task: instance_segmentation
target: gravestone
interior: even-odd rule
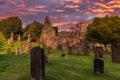
[[[11,54],[11,52],[10,48],[7,48],[6,50],[7,54]]]
[[[65,57],[65,54],[63,53],[60,55],[63,57]]]
[[[95,58],[94,61],[94,72],[97,74],[103,74],[104,72],[104,67],[103,54],[103,48],[101,47],[94,47]]]
[[[52,52],[52,48],[50,47],[49,46],[47,52],[48,50],[48,54],[50,54]]]
[[[19,50],[19,54],[22,55],[22,47],[20,46]]]
[[[48,64],[48,56],[46,55],[44,55],[44,60],[45,58],[44,62],[45,60],[45,64]]]
[[[62,45],[58,45],[57,49],[62,51]]]
[[[27,52],[30,50],[30,45],[31,45],[27,40],[24,44],[24,51]]]
[[[30,42],[30,33],[28,33],[28,37],[27,42],[31,43]]]
[[[90,49],[89,44],[86,40],[84,43],[84,50],[83,48],[84,55],[88,56],[90,52]]]
[[[95,58],[94,61],[94,72],[97,74],[103,74],[104,72],[104,61],[98,58]]]
[[[45,80],[45,64],[44,59],[45,61],[44,56],[44,49],[39,47],[36,47],[32,48],[30,53],[31,55],[31,80]]]
[[[83,47],[79,46],[76,48],[77,52],[78,55],[82,55],[82,48]]]
[[[113,44],[111,45],[112,53],[112,62],[119,62],[120,64],[120,44]]]
[[[21,43],[21,39],[20,34],[18,34],[18,38],[17,39],[19,43]]]
[[[8,44],[11,44],[11,42],[9,38],[8,40]]]
[[[103,58],[103,52],[104,54],[103,50],[103,47],[94,47],[95,58]]]
[[[68,54],[71,55],[74,53],[74,48],[72,47],[68,47]]]
[[[19,53],[19,48],[16,48],[15,55],[18,55]]]
[[[14,35],[13,31],[11,31],[10,42],[13,42],[14,40]]]

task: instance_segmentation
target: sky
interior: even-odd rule
[[[106,15],[111,15],[109,16],[118,15],[120,16],[120,0],[0,0],[0,19],[4,19],[11,16],[16,16],[20,17],[23,23],[23,27],[24,26],[34,21],[35,20],[43,23],[45,19],[46,16],[50,16],[49,17],[54,27],[55,26],[62,27],[68,24],[70,24],[72,27],[72,24],[75,24],[79,22],[93,19],[95,17],[104,17]]]

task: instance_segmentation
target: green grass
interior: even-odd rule
[[[104,59],[104,69],[105,73],[102,75],[98,75],[94,74],[93,69],[93,62],[94,56],[92,51],[90,55],[91,56],[87,56],[67,55],[67,51],[63,52],[66,54],[66,57],[61,57],[62,51],[53,50],[52,52],[53,53],[48,56],[49,62],[46,66],[45,69],[45,76],[46,80],[120,80],[120,63],[112,63],[110,56],[105,56]],[[30,55],[25,53],[22,55],[9,54],[5,54],[5,49],[9,47],[8,43],[7,45],[7,40],[5,40],[3,36],[0,33],[0,80],[30,80]],[[18,47],[18,44],[19,43],[16,42],[12,43],[13,47],[12,48],[13,54],[17,45]]]
[[[68,55],[65,57],[64,58],[60,56],[61,52],[62,51],[58,51],[58,54],[56,51],[52,51],[54,52],[48,56],[49,58],[49,62],[46,66],[45,71],[46,69],[46,80],[120,80],[120,64],[118,63],[113,63],[111,62],[111,58],[109,56],[105,56],[104,58],[105,68],[105,73],[102,75],[98,75],[94,74],[93,69],[93,63],[94,55],[92,54],[89,56],[82,56],[72,55],[70,56]],[[3,54],[1,55],[0,56],[0,80],[29,80],[30,78],[30,56],[29,54],[17,55],[17,56],[12,54],[12,55]]]

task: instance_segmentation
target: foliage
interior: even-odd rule
[[[3,34],[6,39],[9,39],[10,37],[11,32],[13,31],[14,35],[15,40],[16,39],[18,34],[21,34],[22,30],[22,21],[17,17],[10,17],[6,19],[5,19],[0,22],[0,30],[1,30]]]
[[[112,17],[106,16],[103,18],[95,18],[92,23],[88,26],[87,31],[87,39],[93,42],[97,42],[105,44],[113,43],[114,42],[119,43],[120,41],[120,17],[116,16],[110,16]]]
[[[36,21],[35,21],[31,23],[26,26],[24,30],[23,38],[26,39],[28,37],[28,33],[30,33],[31,41],[35,41],[40,37],[43,25],[43,24]]]

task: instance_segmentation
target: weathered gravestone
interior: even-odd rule
[[[86,40],[84,43],[84,50],[83,48],[84,55],[88,56],[90,52],[90,49],[89,44]]]
[[[115,62],[119,62],[120,64],[120,44],[113,44],[111,45],[112,53],[112,61]]]
[[[14,40],[14,34],[12,30],[11,32],[10,41],[13,42]]]
[[[11,54],[11,52],[10,48],[7,48],[6,50],[7,54]]]
[[[103,48],[101,47],[95,47],[94,50],[95,54],[94,65],[94,72],[97,74],[103,74],[104,72],[104,67],[103,54]]]
[[[74,47],[68,47],[68,54],[71,55],[74,53]]]
[[[94,72],[97,74],[103,74],[104,72],[104,61],[98,58],[95,58],[94,61]]]
[[[44,62],[45,64],[44,59],[44,49],[39,47],[35,47],[31,49],[31,54],[30,52],[31,56],[31,80],[45,80],[45,66]]]
[[[81,46],[77,46],[76,51],[77,49],[77,54],[80,55],[82,55],[82,50],[83,50]]]
[[[52,48],[50,47],[48,47],[47,51],[49,55],[52,51]]]
[[[48,64],[48,56],[46,55],[44,55],[44,60],[45,64]]]
[[[58,44],[57,49],[62,51],[62,45],[59,45]]]
[[[19,53],[19,48],[17,46],[15,53],[15,55],[18,55]]]

